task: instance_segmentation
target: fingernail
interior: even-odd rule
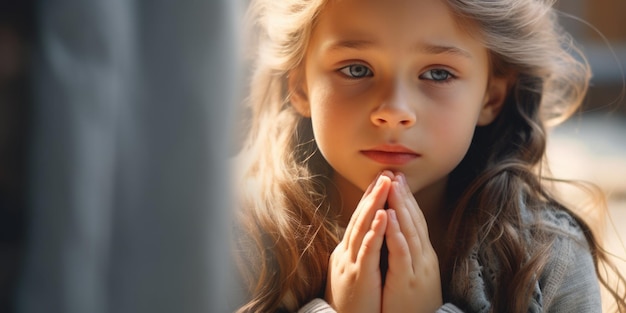
[[[391,220],[396,221],[397,221],[397,218],[395,210],[391,209],[387,210],[387,211]]]
[[[382,175],[379,175],[377,179],[375,187],[376,186],[380,186],[382,183]]]
[[[400,173],[398,174],[397,175],[399,183],[401,183],[403,186],[406,182],[404,175],[405,174]]]

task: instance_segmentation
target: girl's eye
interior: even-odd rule
[[[426,72],[420,76],[420,78],[437,82],[444,82],[454,78],[454,75],[449,72],[449,71],[441,69],[433,69]]]
[[[373,76],[372,72],[367,66],[360,64],[351,64],[340,69],[338,70],[342,73],[347,76],[351,78],[361,78],[371,76]]]

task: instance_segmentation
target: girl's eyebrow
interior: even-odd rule
[[[473,57],[471,53],[464,49],[455,46],[434,44],[422,43],[414,46],[413,50],[420,53],[440,55],[441,54],[447,54],[472,59]],[[327,50],[329,51],[340,50],[345,48],[350,49],[355,49],[360,50],[370,48],[377,45],[375,42],[368,40],[339,40],[329,44]]]
[[[464,57],[465,58],[472,59],[473,57],[471,53],[461,48],[455,46],[451,46],[431,44],[423,44],[415,46],[416,51],[429,54],[447,54]]]
[[[331,42],[333,43],[329,44],[327,50],[331,51],[335,50],[339,50],[344,48],[355,49],[365,49],[376,45],[373,41],[365,40],[338,40],[340,41]]]

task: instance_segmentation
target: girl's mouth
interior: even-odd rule
[[[362,150],[360,151],[362,154],[376,162],[386,165],[403,165],[416,159],[420,157],[421,155],[403,146],[399,145],[385,145],[366,150]]]

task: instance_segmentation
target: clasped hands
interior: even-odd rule
[[[442,305],[441,284],[438,259],[429,237],[426,221],[402,173],[393,174],[389,171],[383,171],[368,187],[351,217],[342,240],[332,253],[330,258],[325,296],[326,301],[338,312],[378,313],[419,312],[433,313]],[[382,246],[385,240],[388,250],[388,268],[384,285],[381,276],[380,263]],[[386,202],[389,209],[384,209]]]

